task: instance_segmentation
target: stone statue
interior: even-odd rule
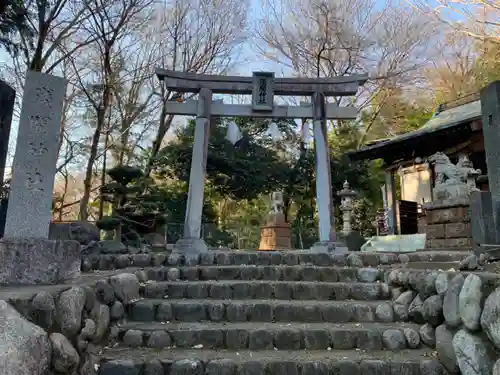
[[[434,165],[435,179],[435,185],[433,191],[435,201],[439,201],[443,203],[454,203],[457,201],[467,202],[471,192],[477,189],[475,183],[475,179],[480,175],[481,171],[473,168],[472,163],[465,154],[459,158],[459,162],[455,165],[451,162],[448,156],[441,152],[438,152],[428,158],[429,162]]]
[[[284,205],[283,193],[281,192],[273,192],[271,197],[272,205],[272,209],[271,213],[283,213]]]

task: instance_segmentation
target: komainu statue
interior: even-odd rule
[[[472,191],[477,190],[475,180],[482,172],[478,169],[474,169],[471,162],[466,155],[461,156],[456,166],[451,162],[448,156],[441,152],[438,152],[428,158],[429,162],[434,165],[435,179],[435,185],[433,190],[434,200],[452,203],[455,201],[467,201]]]

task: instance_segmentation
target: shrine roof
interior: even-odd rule
[[[422,127],[414,131],[400,135],[390,139],[380,141],[364,147],[359,150],[348,152],[347,155],[351,160],[369,160],[381,158],[388,163],[392,163],[397,160],[409,160],[418,156],[427,156],[467,140],[472,134],[470,123],[481,118],[481,104],[479,99],[471,102],[438,112]]]

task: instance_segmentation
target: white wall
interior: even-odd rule
[[[432,173],[428,164],[420,164],[400,169],[399,173],[401,180],[401,199],[404,200],[420,203],[432,201]]]

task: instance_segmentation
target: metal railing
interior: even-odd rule
[[[215,223],[203,223],[201,230],[201,237],[210,247],[218,247],[238,249],[253,249],[259,247],[260,235],[260,226],[222,226]],[[182,237],[183,233],[184,223],[175,223],[169,222],[164,227],[164,231],[166,240],[169,244],[174,243]]]
[[[206,242],[209,247],[216,248],[247,249],[257,249],[260,244],[260,225],[245,225],[241,224],[237,225],[221,225],[217,223],[202,223],[201,238]],[[305,249],[310,247],[316,240],[317,236],[315,228],[292,228],[292,247],[296,249]],[[169,222],[164,225],[156,232],[164,236],[166,244],[174,244],[182,237],[184,229],[184,223],[174,222]],[[53,220],[54,223],[65,223],[80,222],[77,220],[67,220],[61,221]],[[103,238],[103,231],[101,231],[101,238]],[[87,222],[94,223],[92,220]]]

